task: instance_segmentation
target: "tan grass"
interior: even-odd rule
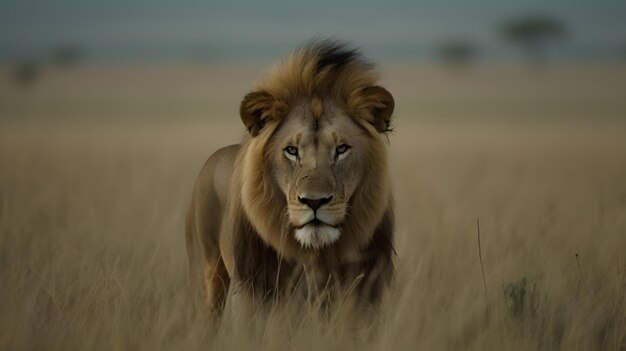
[[[384,305],[384,315],[378,335],[372,339],[352,337],[338,320],[323,321],[306,312],[295,324],[276,313],[259,336],[243,332],[244,320],[228,323],[212,337],[204,323],[189,319],[186,294],[187,272],[182,220],[194,179],[206,157],[217,148],[237,140],[243,130],[238,119],[176,123],[117,122],[9,122],[0,125],[0,350],[40,349],[53,350],[84,349],[258,349],[360,349],[368,350],[509,349],[619,350],[626,347],[626,143],[626,127],[618,123],[537,123],[532,126],[480,123],[411,122],[406,105],[399,113],[395,133],[391,138],[391,170],[397,205],[397,280]],[[476,218],[480,219],[481,250],[490,311],[488,319],[477,240]],[[410,94],[405,86],[399,95]]]

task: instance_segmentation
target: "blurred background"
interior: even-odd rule
[[[275,349],[288,341],[292,349],[468,349],[625,350],[626,340],[626,101],[626,0],[330,1],[299,1],[31,0],[1,0],[0,5],[0,305],[0,349],[92,350],[189,349]],[[395,130],[390,137],[390,171],[396,204],[397,283],[384,306],[386,320],[376,343],[366,337],[355,347],[355,338],[304,317],[285,334],[281,320],[259,338],[244,339],[236,326],[209,340],[206,326],[189,318],[187,302],[187,260],[183,235],[184,217],[196,176],[208,156],[220,147],[238,142],[245,131],[238,114],[240,100],[273,63],[313,37],[332,37],[350,42],[380,66],[382,83],[396,98]],[[482,236],[482,256],[477,245],[477,218]]]
[[[457,118],[465,121],[477,118],[516,121],[535,119],[565,119],[604,120],[624,117],[626,102],[624,84],[626,60],[626,3],[617,0],[581,1],[558,0],[546,1],[481,0],[468,3],[445,1],[398,1],[382,3],[377,1],[232,1],[228,2],[170,1],[8,1],[0,3],[0,118],[4,120],[43,119],[47,121],[128,118],[166,119],[235,117],[239,99],[273,62],[313,37],[332,37],[350,42],[361,48],[366,56],[380,63],[385,81],[397,98],[398,117],[407,120]]]

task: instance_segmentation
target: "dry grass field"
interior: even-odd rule
[[[70,72],[46,72],[37,86],[19,89],[12,87],[5,68],[0,71],[0,331],[0,349],[91,350],[189,349],[404,350],[472,349],[477,350],[626,350],[626,68],[563,67],[539,77],[505,69],[479,69],[456,76],[430,68],[394,68],[385,73],[385,83],[397,98],[396,130],[390,142],[391,171],[397,206],[397,280],[384,305],[383,321],[377,336],[364,340],[347,335],[336,322],[325,323],[308,316],[284,325],[278,317],[265,331],[252,335],[229,323],[211,337],[202,322],[192,321],[188,315],[186,257],[182,221],[195,177],[207,156],[219,147],[237,141],[243,131],[236,113],[239,99],[260,71],[251,69],[169,68],[86,68]],[[475,220],[479,219],[485,287],[482,276]]]

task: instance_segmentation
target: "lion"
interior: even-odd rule
[[[378,75],[373,64],[363,58],[359,51],[344,43],[330,40],[310,42],[278,63],[240,103],[240,117],[246,130],[242,143],[221,148],[209,157],[197,178],[186,220],[186,238],[191,286],[196,296],[212,315],[221,316],[230,290],[234,291],[256,309],[299,296],[302,300],[323,298],[325,306],[331,306],[338,298],[348,296],[358,310],[378,307],[394,273],[393,258],[394,210],[387,161],[387,149],[395,100],[387,90],[377,85]]]

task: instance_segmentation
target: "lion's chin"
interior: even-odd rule
[[[340,237],[340,229],[324,224],[309,224],[295,230],[295,236],[298,241],[303,247],[307,248],[320,249],[333,243]]]

